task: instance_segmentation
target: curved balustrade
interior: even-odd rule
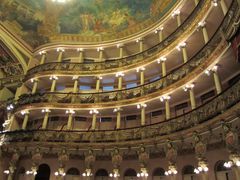
[[[189,61],[160,79],[153,82],[149,83],[133,88],[114,91],[107,92],[91,93],[71,93],[51,92],[47,92],[42,94],[38,93],[34,94],[24,94],[20,96],[16,106],[19,106],[34,103],[42,103],[46,102],[53,103],[68,103],[75,104],[79,103],[83,104],[90,103],[101,103],[114,102],[124,100],[128,100],[148,95],[163,89],[171,85],[184,78],[189,74],[195,70],[202,67],[204,63],[209,63],[209,57],[215,56],[219,55],[227,46],[226,42],[221,36],[222,32],[220,27],[215,34],[205,46],[191,59]]]
[[[233,2],[227,14],[218,28],[214,34],[205,46],[194,56],[186,63],[175,69],[160,79],[153,82],[149,83],[133,88],[114,91],[107,92],[91,93],[68,93],[52,92],[48,92],[41,94],[25,95],[27,94],[22,95],[19,99],[17,106],[33,103],[49,102],[54,103],[67,103],[76,104],[101,103],[114,102],[124,100],[128,100],[148,95],[163,89],[172,85],[178,81],[184,79],[189,74],[193,72],[198,69],[204,69],[208,67],[205,63],[211,64],[210,63],[209,59],[212,59],[219,55],[227,46],[223,33],[222,29],[226,29],[233,23],[232,18],[229,14],[239,13],[239,7]]]
[[[16,85],[17,86],[21,85],[22,82],[24,78],[24,75],[22,74],[17,75],[19,76],[13,76],[2,78],[0,80],[0,89],[3,87],[7,87]]]
[[[209,121],[210,122],[215,117],[221,114],[231,108],[237,106],[240,101],[240,80],[233,85],[214,98],[210,101],[189,112],[177,117],[171,119],[166,121],[144,126],[140,127],[115,130],[111,130],[85,131],[80,131],[46,130],[25,130],[5,132],[0,133],[5,143],[12,142],[45,142],[55,142],[70,143],[68,142],[77,143],[87,143],[92,142],[99,143],[106,142],[104,143],[124,142],[129,141],[144,140],[153,138],[155,139],[158,137],[185,130],[190,128],[195,127],[199,124]]]
[[[153,56],[157,54],[168,46],[181,36],[185,30],[189,28],[189,24],[193,23],[196,17],[196,15],[200,13],[202,9],[208,9],[204,6],[211,4],[212,3],[208,0],[207,1],[201,0],[190,16],[188,16],[179,28],[178,28],[160,43],[140,53],[123,58],[119,58],[108,61],[101,62],[85,63],[58,62],[52,62],[43,64],[35,67],[29,70],[26,75],[26,80],[31,78],[37,73],[57,71],[69,72],[73,72],[77,74],[83,74],[81,75],[87,74],[90,72],[94,75],[95,71],[99,73],[100,71],[103,73],[107,70],[111,70],[124,67],[124,66],[135,65],[139,65],[140,62],[150,62],[148,58]]]

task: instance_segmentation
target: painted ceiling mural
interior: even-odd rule
[[[158,21],[166,12],[173,7],[177,0],[70,0],[65,3],[57,3],[50,0],[0,0],[0,17],[1,23],[24,40],[29,44],[34,47],[50,42],[71,41],[82,42],[96,42],[112,40],[125,37],[138,32]]]

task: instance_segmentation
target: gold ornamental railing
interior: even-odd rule
[[[113,91],[93,93],[75,93],[53,92],[46,92],[42,94],[37,93],[35,94],[25,94],[20,97],[17,103],[16,107],[29,104],[36,103],[52,103],[69,104],[67,103],[76,104],[83,104],[104,103],[117,102],[125,100],[133,102],[136,98],[143,97],[154,98],[153,95],[156,96],[159,94],[155,94],[166,88],[170,86],[187,77],[191,73],[197,70],[201,69],[202,72],[208,63],[209,66],[209,59],[213,56],[218,56],[228,45],[225,39],[223,30],[226,29],[234,23],[232,15],[235,13],[239,14],[239,6],[237,6],[234,0],[227,14],[214,34],[205,46],[200,49],[196,55],[192,57],[189,61],[177,68],[170,72],[165,76],[158,80],[133,88]]]
[[[205,68],[201,66],[206,62],[209,63],[209,57],[213,55],[213,51],[215,55],[220,54],[228,45],[225,40],[222,36],[222,32],[220,26],[218,30],[215,34],[205,46],[191,59],[186,63],[179,67],[160,79],[153,82],[142,85],[134,88],[113,91],[94,93],[74,93],[54,92],[50,92],[31,94],[24,94],[20,96],[16,106],[17,107],[24,105],[30,104],[34,105],[34,103],[62,103],[81,104],[104,103],[114,102],[126,100],[133,100],[136,98],[143,97],[158,92],[171,85],[172,85],[182,79],[187,77],[187,75],[199,68]]]
[[[0,136],[2,140],[2,143],[17,142],[26,142],[31,143],[36,142],[49,143],[53,142],[62,143],[107,143],[122,142],[137,141],[160,137],[185,130],[194,127],[203,123],[212,121],[214,118],[239,104],[240,100],[240,79],[239,81],[206,103],[189,112],[166,121],[161,122],[149,125],[139,127],[122,129],[114,130],[96,130],[78,131],[74,130],[70,131],[62,130],[18,130],[6,132],[1,132]]]

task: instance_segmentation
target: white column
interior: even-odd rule
[[[196,108],[196,102],[194,93],[193,89],[190,89],[189,92],[190,100],[191,104],[191,108],[194,109]]]
[[[119,129],[120,129],[121,125],[121,112],[119,110],[117,113],[117,121],[116,128]]]
[[[102,78],[101,76],[96,76],[96,91],[98,92],[100,90],[100,86]]]
[[[138,43],[139,43],[139,52],[143,52],[144,48],[143,40],[144,39],[140,38],[135,41]]]
[[[172,17],[175,18],[176,16],[177,24],[178,27],[181,26],[181,19],[180,14],[180,10],[177,10],[173,12]]]
[[[74,80],[73,93],[77,93],[79,88],[78,89],[79,81],[79,77],[78,76],[74,76],[73,79]]]
[[[143,70],[141,71],[140,72],[140,84],[143,85],[145,81],[144,78],[144,70]]]
[[[206,43],[210,40],[209,39],[208,33],[206,27],[206,22],[204,21],[199,23],[198,22],[198,27],[201,28],[201,29],[203,36],[205,44],[208,44]]]
[[[123,79],[124,73],[120,72],[119,71],[116,75],[116,76],[118,79],[118,91],[119,89],[117,96],[118,99],[121,99],[122,95],[121,91],[122,89]]]
[[[32,92],[30,93],[35,94],[36,93],[38,84],[38,79],[33,79],[31,80],[33,84]]]
[[[39,54],[41,55],[40,65],[45,63],[46,57],[46,52],[45,51],[41,51]]]
[[[75,111],[73,110],[66,110],[66,114],[68,114],[67,130],[72,130],[73,126],[73,116],[75,113]]]
[[[120,129],[121,127],[121,114],[122,108],[118,107],[120,108],[115,108],[113,112],[116,112],[117,114],[117,120],[116,125],[116,129]]]
[[[169,118],[170,120],[171,115],[170,108],[169,100],[172,98],[168,95],[163,95],[165,96],[160,97],[160,101],[163,102],[165,102],[165,113],[167,121]]]
[[[99,56],[98,61],[101,62],[103,61],[103,53],[104,49],[101,47],[96,50],[99,52]]]
[[[65,50],[60,48],[57,49],[58,55],[57,62],[62,62],[63,54]]]
[[[166,72],[166,62],[167,58],[165,57],[160,57],[158,60],[158,64],[162,63],[161,64],[162,72],[162,77],[165,77],[167,73]]]
[[[141,126],[144,126],[146,122],[145,113],[145,109],[147,106],[147,105],[143,103],[144,104],[139,104],[138,103],[137,108],[141,110]]]
[[[192,110],[193,109],[197,108],[196,107],[196,102],[193,88],[194,88],[195,85],[192,83],[191,84],[187,84],[184,88],[184,91],[188,91],[189,93],[190,101]]]
[[[48,121],[49,117],[49,113],[52,112],[48,109],[44,109],[43,108],[42,113],[46,113],[44,115],[44,117],[42,125],[42,129],[47,129]]]
[[[93,114],[92,123],[92,128],[90,129],[95,130],[96,128],[96,124],[97,118],[97,114]]]
[[[97,114],[99,114],[99,111],[95,109],[91,110],[90,109],[90,114],[92,114],[93,115],[92,120],[92,124],[91,128],[92,130],[96,130],[96,124],[97,118]]]
[[[163,29],[165,28],[162,27],[160,27],[156,29],[155,32],[157,35],[158,33],[159,43],[163,41]]]
[[[145,125],[145,107],[142,107],[141,110],[141,124],[142,126]]]
[[[170,119],[171,115],[170,117],[170,106],[168,98],[166,101],[165,99],[165,103],[166,115],[166,119]]]
[[[144,85],[145,81],[144,75],[145,67],[139,67],[141,68],[137,68],[137,70],[135,71],[140,72],[140,85]]]
[[[122,81],[123,77],[121,76],[119,76],[118,79],[118,90],[122,90]]]
[[[205,71],[205,75],[206,73],[209,77],[212,73],[213,75],[213,77],[216,90],[217,94],[220,94],[222,91],[222,87],[220,79],[217,71],[218,69],[218,65],[215,65],[212,69],[208,70]]]
[[[80,63],[83,63],[83,59],[84,61],[83,56],[83,50],[84,49],[80,48],[76,50],[79,52],[78,62]]]
[[[228,10],[227,6],[225,2],[225,0],[220,0],[221,7],[224,15],[226,15]]]
[[[116,75],[117,78],[118,76],[118,90],[122,90],[122,84],[124,73],[122,72],[118,72]]]
[[[217,93],[218,94],[220,94],[222,92],[222,88],[219,76],[217,72],[218,71],[214,71],[213,73],[214,81]]]
[[[29,118],[29,111],[22,111],[21,114],[24,115],[24,118],[22,126],[22,130],[25,130],[26,129]]]
[[[50,80],[52,80],[52,84],[51,87],[50,92],[54,92],[56,87],[56,82],[58,79],[58,77],[56,76],[52,76],[51,75]]]
[[[186,44],[187,43],[184,42],[180,43],[177,47],[178,51],[182,51],[183,62],[186,63],[188,61],[188,57],[186,48]]]
[[[121,44],[119,44],[118,43],[117,48],[119,48],[119,58],[123,58],[123,46],[125,45]]]

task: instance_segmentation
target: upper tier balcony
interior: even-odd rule
[[[20,143],[26,142],[35,143],[52,143],[56,142],[65,144],[70,143],[76,144],[82,143],[85,145],[89,143],[102,145],[103,141],[107,147],[107,145],[114,145],[115,142],[119,144],[134,141],[145,141],[143,142],[154,141],[169,138],[179,138],[179,135],[187,134],[208,126],[213,128],[220,125],[220,120],[226,119],[226,121],[231,121],[239,108],[240,94],[240,81],[237,82],[212,99],[193,110],[184,114],[159,123],[152,124],[139,127],[111,130],[87,130],[83,131],[73,130],[54,130],[48,129],[46,130],[42,129],[20,130],[8,131],[0,133],[2,142],[7,143],[11,142]]]
[[[206,1],[200,1],[196,8],[194,10],[177,29],[161,42],[154,46],[144,51],[140,52],[136,54],[121,58],[117,58],[100,62],[93,62],[95,61],[89,58],[85,60],[91,63],[84,63],[62,62],[50,62],[39,65],[34,67],[28,71],[25,77],[25,81],[35,77],[54,73],[61,74],[66,74],[85,75],[83,76],[89,75],[104,74],[131,69],[148,64],[155,61],[161,56],[165,54],[176,47],[182,40],[188,37],[195,31],[198,24],[210,11],[212,7],[210,1],[204,2]]]

